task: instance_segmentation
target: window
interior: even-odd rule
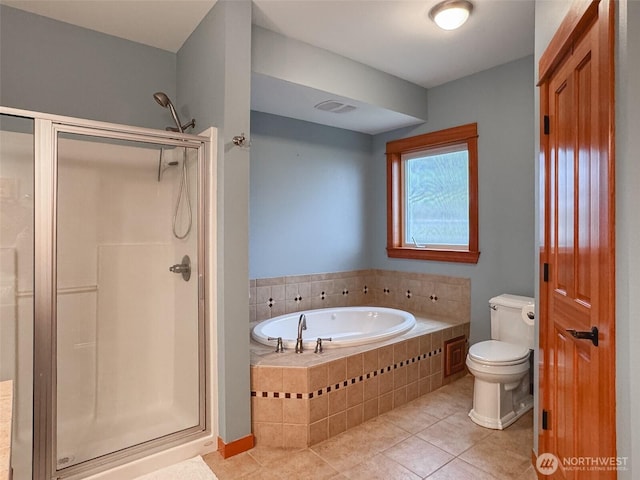
[[[440,131],[394,141],[387,143],[387,251],[389,257],[470,263],[477,263],[479,255],[478,244],[478,223],[477,124],[473,123]]]

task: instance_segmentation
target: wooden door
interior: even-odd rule
[[[558,467],[552,478],[573,479],[607,479],[616,477],[615,469],[605,468],[597,458],[615,457],[614,243],[613,152],[613,2],[603,0],[575,3],[540,61],[542,165],[544,212],[544,243],[541,255],[540,335],[541,357],[540,438],[538,454],[551,453],[558,458]],[[550,478],[542,470],[538,478]]]

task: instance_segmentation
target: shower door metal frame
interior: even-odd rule
[[[34,119],[34,279],[33,438],[32,476],[34,480],[77,479],[111,468],[208,434],[212,429],[214,419],[210,418],[206,394],[209,389],[209,363],[207,355],[208,316],[211,308],[206,293],[210,288],[209,254],[205,248],[208,242],[210,228],[204,208],[209,205],[213,189],[208,180],[206,160],[210,149],[215,147],[207,137],[45,114],[0,106],[0,114]],[[56,354],[57,336],[57,252],[57,146],[59,133],[66,133],[179,147],[196,148],[198,152],[197,183],[198,285],[197,289],[198,309],[199,425],[95,458],[57,471],[56,452],[56,381],[57,359]]]

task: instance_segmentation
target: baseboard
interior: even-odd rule
[[[255,443],[254,434],[250,434],[237,440],[231,442],[227,444],[218,436],[218,451],[221,456],[225,459],[249,450],[254,447]]]

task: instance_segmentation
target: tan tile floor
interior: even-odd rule
[[[533,437],[531,411],[502,432],[476,426],[467,416],[472,400],[473,378],[468,376],[434,392],[421,397],[397,409],[375,418],[332,438],[306,449],[291,450],[259,447],[223,461],[218,452],[203,457],[219,480],[319,479],[408,480],[428,479],[433,480],[533,480],[537,477],[530,461]]]

